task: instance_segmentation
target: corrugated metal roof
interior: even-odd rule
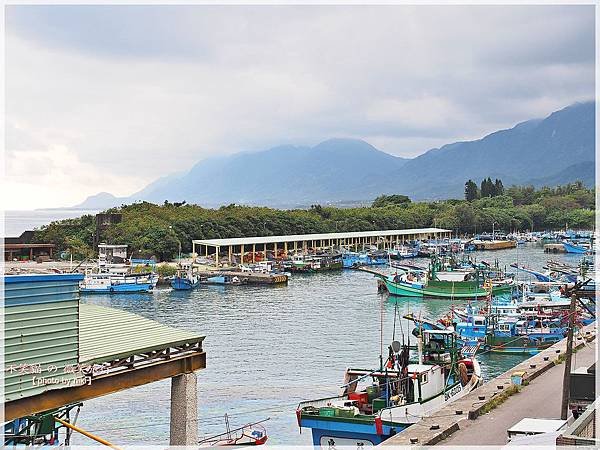
[[[80,308],[80,342],[79,351],[81,363],[98,363],[110,361],[134,355],[200,341],[205,337],[195,333],[167,326],[131,313],[116,309],[90,304],[81,303]]]
[[[422,228],[418,229],[388,230],[383,230],[356,232],[310,234],[275,236],[249,237],[200,240],[192,240],[194,244],[214,246],[245,245],[272,243],[294,242],[318,240],[359,238],[368,237],[401,236],[423,234],[447,233],[452,231],[450,230],[435,228]]]

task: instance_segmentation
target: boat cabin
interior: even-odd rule
[[[100,266],[112,264],[123,264],[127,262],[127,245],[111,245],[103,243],[98,245],[98,261]]]
[[[466,338],[485,337],[488,328],[487,323],[486,317],[481,315],[474,315],[468,316],[465,321],[458,322],[455,327],[456,332],[461,336]]]

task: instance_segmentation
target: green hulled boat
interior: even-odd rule
[[[479,284],[477,280],[463,281],[452,281],[428,280],[424,283],[407,280],[405,276],[401,275],[396,275],[388,277],[382,278],[386,288],[391,295],[414,297],[456,298],[464,298],[469,299],[486,297],[491,293]]]
[[[438,270],[443,266],[439,260],[434,259],[428,270],[408,270],[388,276],[379,275],[386,289],[391,295],[411,297],[428,297],[453,299],[457,298],[470,299],[485,298],[491,294],[496,295],[511,292],[513,285],[511,279],[499,282],[492,282],[489,278],[484,282],[479,270],[456,269],[452,270]]]

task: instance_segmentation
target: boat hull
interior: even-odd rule
[[[424,287],[417,284],[410,285],[405,283],[400,283],[394,282],[388,279],[384,279],[385,285],[389,293],[394,296],[415,297],[450,298],[483,298],[489,296],[489,292],[473,283],[467,282],[442,282],[430,283]]]
[[[585,254],[590,252],[587,248],[583,247],[573,244],[571,244],[567,242],[562,242],[565,252],[569,253],[580,254]]]
[[[306,273],[327,271],[334,270],[339,270],[343,269],[343,264],[340,260],[339,264],[338,262],[317,267],[308,264],[306,265],[295,265],[291,266],[290,270],[291,272]]]
[[[198,284],[199,283],[194,283],[189,280],[190,279],[176,277],[178,278],[171,279],[171,287],[176,290],[190,290],[197,286]]]
[[[311,428],[313,444],[314,446],[324,448],[331,448],[331,446],[338,446],[343,447],[348,446],[352,447],[378,445],[393,435],[409,427],[397,424],[390,425],[383,422],[380,435],[377,432],[377,428],[373,422],[357,423],[354,421],[344,421],[337,418],[334,420],[329,420],[325,417],[303,418],[300,421],[301,427]]]
[[[136,284],[132,283],[130,284],[119,284],[111,286],[105,287],[93,288],[81,287],[80,290],[81,293],[110,293],[108,294],[130,293],[151,292],[155,286],[151,283],[138,283]]]

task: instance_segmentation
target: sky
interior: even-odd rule
[[[528,119],[542,117],[571,103],[594,99],[594,6],[201,6],[22,6],[6,6],[5,27],[6,138],[4,192],[19,192],[16,196],[2,195],[5,210],[71,206],[100,191],[126,197],[161,176],[184,171],[208,156],[263,150],[283,144],[312,145],[333,137],[360,138],[389,153],[409,158],[453,141],[475,139]]]

